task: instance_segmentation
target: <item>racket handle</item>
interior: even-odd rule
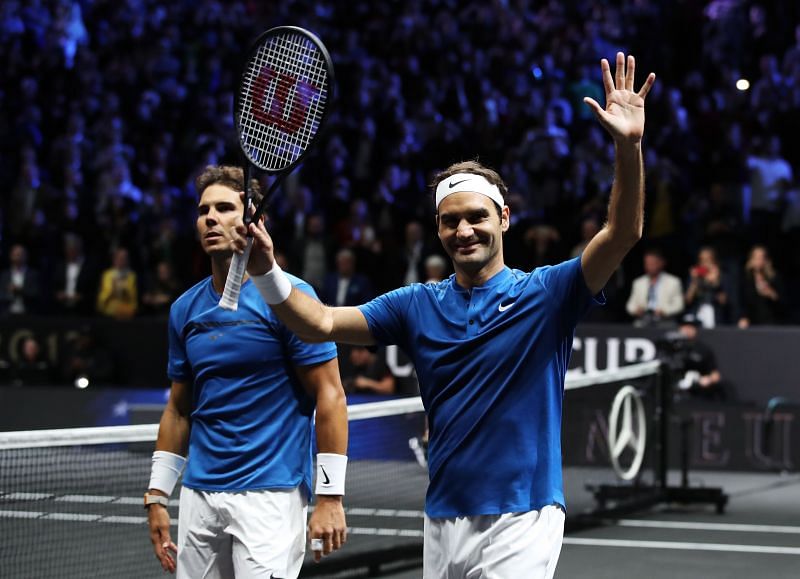
[[[247,246],[242,254],[234,253],[230,265],[223,294],[219,302],[219,306],[227,310],[236,311],[238,308],[238,301],[245,270],[251,250],[253,242],[253,237],[247,237]]]

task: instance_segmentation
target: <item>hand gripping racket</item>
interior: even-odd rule
[[[245,197],[243,220],[246,226],[259,219],[268,201],[283,179],[292,171],[308,152],[319,135],[333,95],[334,77],[333,65],[327,50],[318,37],[301,27],[281,26],[266,31],[255,41],[249,52],[239,85],[234,111],[234,119],[241,147],[248,161],[245,168]],[[219,305],[227,310],[236,310],[245,270],[253,243],[252,237],[248,236],[246,249],[242,254],[234,253],[228,273],[224,290]],[[277,177],[255,210],[251,211],[252,197],[250,189],[251,172],[254,167]]]

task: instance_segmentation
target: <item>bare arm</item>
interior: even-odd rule
[[[624,55],[620,52],[616,59],[616,78],[612,79],[609,63],[603,58],[601,65],[606,93],[606,109],[602,108],[597,102],[590,98],[583,99],[592,109],[599,121],[614,139],[615,147],[615,176],[610,198],[607,224],[589,243],[582,256],[582,267],[585,280],[591,292],[596,294],[603,288],[626,254],[642,237],[644,197],[644,174],[641,145],[644,129],[644,100],[655,79],[655,75],[651,73],[637,94],[633,91],[635,59],[628,55],[626,71]]]
[[[173,382],[169,399],[161,417],[156,445],[156,450],[161,450],[184,456],[187,452],[190,428],[189,414],[191,407],[191,386],[187,383]],[[150,535],[156,557],[164,570],[174,573],[176,568],[174,556],[177,552],[177,548],[171,538],[170,531],[170,518],[167,510],[164,506],[157,504],[147,506],[147,512]],[[162,491],[155,489],[149,489],[148,493],[164,495]]]
[[[346,400],[339,373],[338,361],[335,359],[315,366],[296,367],[296,371],[306,391],[316,398],[316,422],[317,444],[319,452],[345,455],[347,451],[348,429]],[[315,560],[319,561],[321,557],[339,549],[346,541],[347,529],[341,495],[317,495],[317,505],[308,523],[309,538],[314,539],[321,538],[323,542],[323,552],[314,551]]]
[[[191,385],[187,383],[173,382],[171,387],[170,396],[160,419],[159,428],[156,444],[156,450],[162,450],[183,456],[187,454],[190,429],[189,415],[191,408]]]
[[[370,332],[366,319],[359,309],[355,307],[335,307],[327,306],[314,299],[301,290],[293,288],[289,298],[281,304],[272,304],[271,307],[284,324],[301,339],[308,342],[317,342],[332,341],[357,345],[373,345],[375,342]]]
[[[289,329],[304,341],[311,342],[333,341],[358,345],[371,345],[375,343],[363,314],[356,307],[332,307],[326,306],[294,287],[288,298],[280,304],[270,304],[274,312]],[[253,236],[254,242],[246,272],[251,276],[263,275],[271,270],[274,264],[273,243],[262,221],[250,225],[249,234]],[[246,231],[242,225],[237,228],[233,244],[240,253],[246,245]]]

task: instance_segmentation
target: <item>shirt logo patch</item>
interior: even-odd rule
[[[505,311],[513,306],[516,302],[517,301],[514,301],[507,304],[499,304],[498,309],[499,313]]]

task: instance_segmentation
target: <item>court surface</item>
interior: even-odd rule
[[[656,579],[691,578],[797,578],[800,574],[800,475],[703,472],[695,472],[690,475],[691,485],[722,486],[730,497],[726,512],[719,516],[711,505],[663,505],[588,529],[567,532],[556,576],[561,579],[584,578],[600,579],[639,578]],[[395,579],[421,578],[421,562],[419,558],[410,558],[379,569],[365,569],[312,576],[334,578],[357,577],[385,577]],[[600,471],[593,473],[583,469],[567,469],[565,482],[572,513],[592,506],[592,498],[582,487],[587,479],[604,479],[608,476]],[[678,485],[678,473],[672,473],[670,483]]]
[[[613,483],[609,469],[565,469],[569,524],[556,577],[627,578],[667,579],[677,577],[730,578],[759,577],[781,578],[798,577],[800,566],[800,475],[693,472],[690,478],[692,485],[721,486],[731,497],[725,513],[719,516],[711,505],[662,505],[579,531],[570,530],[569,518],[594,507],[593,497],[584,487],[586,482]],[[114,452],[119,480],[98,480],[93,463],[84,452],[79,461],[68,453],[55,456],[27,453],[17,466],[13,457],[4,466],[14,471],[16,466],[41,474],[40,480],[0,492],[0,577],[35,579],[101,577],[138,579],[165,576],[153,557],[141,504],[142,475],[148,468],[150,457],[142,452]],[[347,503],[350,538],[345,548],[318,566],[309,560],[300,577],[366,577],[417,578],[421,576],[422,509],[427,479],[426,471],[411,461],[358,461],[349,470]],[[352,568],[354,555],[368,555],[371,565]],[[58,472],[57,489],[49,477]],[[677,484],[676,472],[670,482]]]

